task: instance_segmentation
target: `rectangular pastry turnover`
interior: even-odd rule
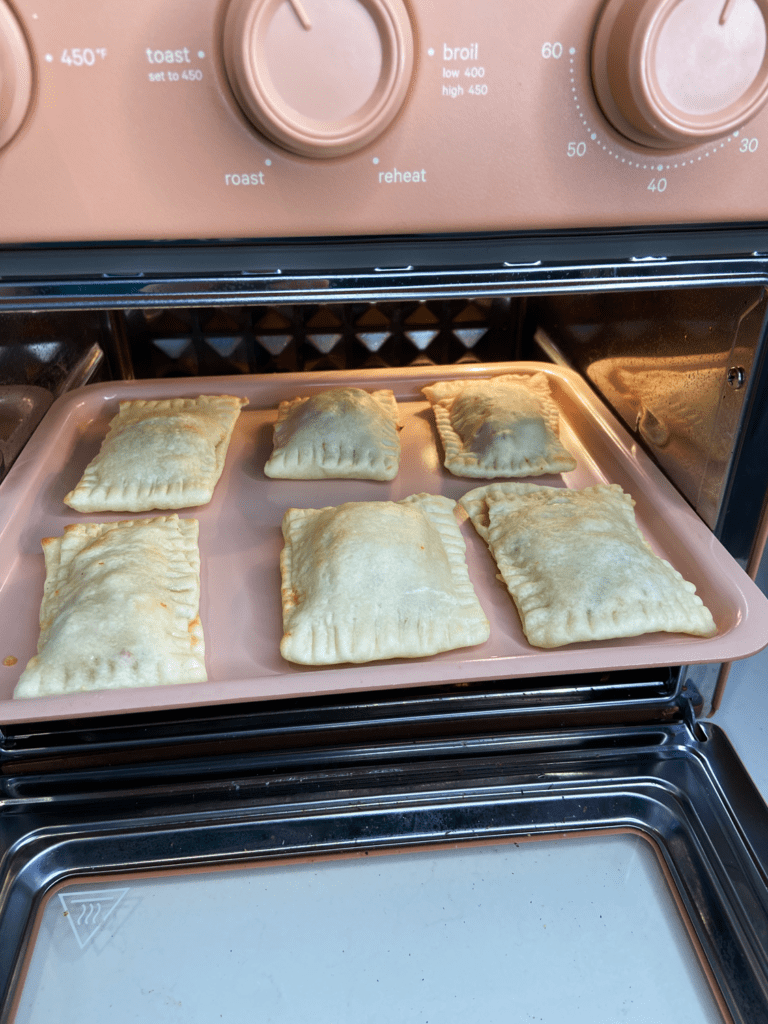
[[[567,472],[576,468],[576,461],[559,440],[559,411],[552,397],[546,373],[539,372],[531,374],[505,374],[489,379],[446,381],[424,387],[423,392],[432,405],[438,432],[444,446],[444,466],[455,476],[492,478],[519,477]]]
[[[418,658],[487,641],[490,627],[471,584],[465,559],[465,543],[454,514],[455,502],[442,496],[419,494],[397,501],[352,502],[322,509],[288,509],[282,525],[285,542],[281,557],[284,636],[279,649],[286,660],[300,664],[321,665],[395,658]]]
[[[274,447],[272,455],[265,466],[265,475],[275,478],[304,479],[338,478],[353,479],[392,480],[398,473],[400,458],[400,443],[398,437],[398,411],[394,393],[390,390],[380,390],[369,393],[361,389],[349,387],[329,389],[309,397],[300,397],[280,403],[277,420],[274,427]]]
[[[40,618],[38,653],[31,658],[17,685],[14,698],[27,698],[81,691],[199,682],[206,681],[204,638],[199,616],[200,572],[197,520],[169,516],[104,524],[75,524],[67,527],[63,536],[43,539],[46,575]]]
[[[80,512],[138,512],[159,509],[175,509],[206,504],[211,500],[215,486],[221,475],[234,426],[246,399],[223,395],[202,395],[197,398],[121,401],[118,415],[112,421],[99,453],[87,467],[78,485],[64,497],[65,503]]]
[[[705,637],[717,633],[715,622],[691,583],[651,549],[636,524],[633,499],[617,485],[596,485],[580,491],[511,481],[494,483],[471,491],[459,499],[480,535],[486,540],[519,613],[525,635],[532,645],[549,649],[581,641],[594,641],[635,636],[656,631],[685,633]]]

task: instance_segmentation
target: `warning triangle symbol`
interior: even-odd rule
[[[58,893],[59,899],[81,949],[90,941],[112,914],[129,890],[128,888],[95,890],[76,892]]]

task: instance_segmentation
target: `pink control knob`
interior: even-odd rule
[[[768,98],[768,0],[608,0],[597,23],[592,52],[592,74],[595,94],[606,117],[616,129],[630,140],[652,148],[670,149],[696,145],[735,130],[751,119]]]
[[[245,115],[265,136],[289,151],[308,157],[330,157],[352,153],[376,139],[394,119],[405,100],[413,70],[413,33],[403,0],[231,0],[224,23],[224,59],[231,87]]]
[[[30,55],[24,34],[18,21],[4,0],[0,0],[0,147],[5,146],[19,130],[25,118],[31,102],[33,77]]]

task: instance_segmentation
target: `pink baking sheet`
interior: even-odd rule
[[[86,386],[56,401],[0,487],[0,722],[31,721],[329,693],[651,666],[728,661],[749,656],[768,644],[768,601],[703,523],[576,374],[548,364],[510,363],[348,372],[122,382]],[[442,467],[442,453],[431,412],[419,389],[426,384],[446,379],[487,377],[502,372],[537,372],[547,373],[561,414],[561,438],[579,462],[573,473],[535,478],[535,482],[579,488],[602,482],[619,484],[635,498],[638,522],[653,549],[693,582],[718,624],[717,636],[707,639],[664,633],[550,650],[534,649],[524,638],[514,604],[501,583],[488,550],[469,522],[463,521],[470,575],[491,625],[491,637],[485,644],[426,658],[318,668],[297,667],[280,658],[281,620],[279,556],[282,547],[281,520],[288,507],[321,507],[359,500],[396,500],[417,492],[440,493],[456,499],[483,481],[454,477]],[[121,399],[193,396],[203,393],[242,395],[250,399],[237,423],[222,476],[209,506],[180,510],[180,515],[200,519],[201,615],[206,641],[207,683],[62,695],[31,700],[12,700],[13,687],[36,647],[44,574],[41,538],[61,534],[68,522],[131,519],[128,514],[79,515],[62,502],[96,452]],[[278,401],[338,385],[394,389],[403,421],[401,469],[394,482],[269,480],[262,471],[271,446]]]

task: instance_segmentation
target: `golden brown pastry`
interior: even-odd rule
[[[400,445],[398,437],[398,409],[392,390],[381,390],[370,393],[358,388],[347,387],[330,389],[308,397],[300,397],[280,403],[274,430],[274,450],[264,469],[268,477],[299,479],[343,478],[391,480],[398,474],[400,456]]]
[[[468,477],[519,477],[566,472],[575,468],[576,461],[559,441],[559,412],[551,396],[547,375],[540,372],[529,375],[507,374],[488,379],[448,381],[428,386],[421,389],[432,405],[438,431],[444,447],[444,465],[454,475]]]
[[[459,500],[482,537],[486,540],[519,613],[527,640],[536,647],[551,648],[572,643],[633,636],[656,631],[679,632],[709,637],[718,631],[711,614],[696,594],[694,585],[686,581],[670,564],[653,553],[636,524],[632,498],[617,485],[598,485],[579,491],[510,481],[491,484],[469,492]]]
[[[122,401],[119,413],[112,421],[99,453],[87,467],[79,483],[64,499],[66,504],[80,512],[123,511],[137,512],[157,509],[173,509],[202,505],[210,501],[222,471],[234,426],[246,399],[220,395],[202,395],[197,398]]]
[[[289,509],[283,520],[284,547],[281,557],[284,635],[280,647],[284,659],[301,664],[320,665],[404,657],[415,658],[484,642],[489,637],[489,625],[471,585],[465,559],[465,544],[454,515],[455,502],[442,496],[420,494],[395,502],[352,502],[322,509]]]
[[[66,528],[63,536],[43,539],[46,577],[41,608],[38,652],[29,662],[16,687],[14,697],[36,697],[81,691],[206,681],[204,640],[199,616],[200,570],[197,521],[172,515],[141,520],[99,524],[75,524]]]

